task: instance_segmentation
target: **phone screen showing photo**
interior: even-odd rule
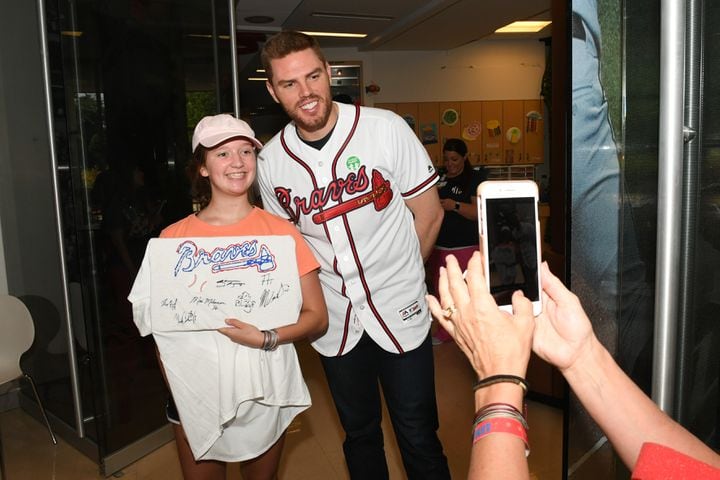
[[[490,267],[490,290],[500,304],[509,304],[512,293],[518,289],[522,290],[525,297],[532,301],[539,301],[538,277],[536,200],[532,197],[517,197],[515,198],[487,198],[486,205],[488,258]]]

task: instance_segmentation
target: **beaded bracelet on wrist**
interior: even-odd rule
[[[485,406],[476,413],[474,424],[476,426],[487,419],[496,417],[513,418],[520,422],[527,431],[529,429],[526,412],[526,404],[523,405],[523,412],[522,412],[512,405],[504,403],[492,403]]]
[[[524,394],[526,394],[529,387],[527,381],[523,378],[518,376],[512,375],[495,375],[481,379],[474,383],[473,387],[473,391],[496,384],[501,383],[513,383],[519,385],[523,390]]]

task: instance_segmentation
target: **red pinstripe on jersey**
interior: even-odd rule
[[[427,179],[427,180],[416,187],[407,192],[402,193],[402,196],[407,198],[413,195],[424,188],[429,184],[433,183],[438,176],[438,174],[436,170],[433,175]]]
[[[361,283],[369,306],[374,317],[393,344],[397,349],[399,353],[403,353],[403,348],[389,327],[382,318],[372,299],[372,295],[363,269],[362,262],[358,253],[349,222],[346,214],[341,214],[343,224],[350,243],[351,251],[358,270]],[[332,164],[332,181],[338,181],[337,168],[338,162],[355,133],[360,117],[360,108],[356,105],[353,124],[347,136],[335,155]],[[319,186],[309,165],[290,149],[285,138],[284,128],[279,138],[284,151],[299,165],[306,171],[312,183],[314,190],[319,191]],[[348,298],[342,337],[337,355],[343,355],[346,344],[351,317],[351,306]],[[295,212],[286,207],[288,212],[295,221],[299,222],[298,216],[302,212]],[[337,257],[333,258],[333,271],[342,278],[337,268]],[[326,238],[331,242],[327,224],[322,223]],[[342,284],[342,295],[347,299],[344,278]],[[339,202],[343,201],[341,192],[336,200]],[[323,206],[319,206],[318,211],[323,211]]]

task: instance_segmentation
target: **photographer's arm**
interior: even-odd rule
[[[716,467],[720,467],[720,457],[694,436],[660,410],[620,368],[592,331],[592,327],[578,300],[543,263],[542,274],[543,288],[546,294],[543,314],[537,318],[533,349],[542,358],[558,367],[584,407],[601,428],[625,464],[631,469],[635,466],[642,443],[649,442],[661,444]]]
[[[440,270],[439,287],[440,300],[428,295],[429,306],[433,315],[450,334],[469,360],[480,380],[497,375],[510,375],[524,379],[530,355],[534,322],[531,303],[518,291],[513,296],[514,316],[499,310],[493,298],[488,291],[482,268],[482,256],[477,251],[470,260],[465,278],[454,256],[449,254],[446,259],[447,267]],[[522,439],[512,434],[498,433],[484,436],[473,443],[469,473],[468,478],[478,480],[499,478],[517,480],[529,479],[529,473],[525,450],[526,446]],[[474,392],[476,413],[493,404],[510,405],[519,412],[523,411],[523,389],[516,383],[498,383],[478,389]]]

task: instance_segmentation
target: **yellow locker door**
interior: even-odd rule
[[[482,133],[483,129],[482,122],[482,102],[478,101],[465,101],[461,103],[461,116],[460,114],[461,132],[459,138],[463,139],[468,146],[468,150],[470,162],[474,165],[485,163],[483,160],[483,148]]]
[[[503,155],[503,163],[510,164],[518,164],[525,163],[524,154],[524,102],[521,100],[507,100],[503,102],[503,138],[504,142]]]
[[[482,101],[482,141],[483,163],[488,164],[498,164],[503,163],[503,159],[502,155],[503,149],[503,136],[504,132],[503,125],[503,101]]]
[[[374,106],[376,108],[384,109],[392,111],[396,113],[397,113],[397,104],[395,103],[375,103]]]
[[[439,141],[439,114],[437,102],[420,102],[418,105],[418,130],[420,139],[427,150],[430,157],[435,165],[441,165],[441,155]]]
[[[525,156],[525,163],[533,163],[531,164],[543,163],[544,159],[544,119],[542,114],[543,110],[542,102],[539,98],[535,100],[524,100],[524,114]]]
[[[405,119],[405,120],[418,136],[418,103],[414,102],[409,103],[397,103],[395,113],[396,113]]]

